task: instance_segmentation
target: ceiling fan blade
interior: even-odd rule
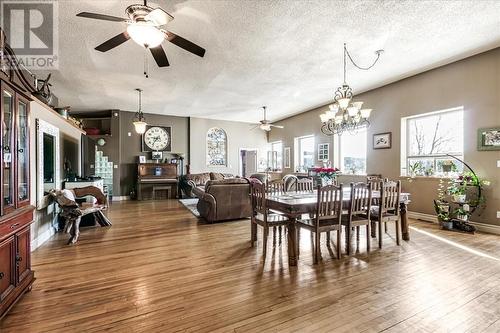
[[[167,37],[167,40],[176,45],[182,48],[187,51],[199,56],[199,57],[203,57],[206,51],[205,49],[179,36],[169,31],[163,30]]]
[[[285,126],[279,125],[268,124],[271,126],[277,128],[283,129],[284,127]]]
[[[82,13],[78,13],[76,16],[93,19],[103,20],[117,22],[124,22],[128,21],[127,19],[113,16],[100,14],[87,12],[80,12]]]
[[[127,32],[124,32],[106,41],[95,48],[97,51],[104,52],[108,51],[120,45],[130,39],[130,37]]]
[[[158,46],[154,48],[150,48],[150,50],[156,62],[159,67],[165,67],[169,66],[169,63],[165,52],[161,45]]]
[[[156,8],[144,17],[146,21],[150,21],[157,26],[160,26],[165,25],[174,19],[174,17],[162,9],[160,8]]]

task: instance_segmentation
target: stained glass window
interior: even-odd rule
[[[210,128],[207,133],[207,166],[227,166],[227,136],[224,130],[220,128]]]

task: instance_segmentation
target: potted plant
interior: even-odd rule
[[[317,168],[314,168],[313,171],[319,176],[321,180],[322,186],[335,184],[334,183],[334,181],[340,171],[338,168],[326,168],[321,167]]]
[[[465,204],[459,208],[456,209],[454,213],[455,213],[456,218],[463,221],[467,221],[471,213],[470,214],[470,209],[469,205]]]
[[[448,188],[448,194],[452,196],[454,201],[458,203],[464,203],[466,199],[466,193],[467,185],[466,181],[461,180],[459,179],[458,181],[454,181]]]
[[[442,229],[448,230],[452,230],[453,228],[453,224],[452,219],[450,215],[450,206],[447,202],[439,200],[434,200],[434,204],[435,210],[437,214],[438,222]]]

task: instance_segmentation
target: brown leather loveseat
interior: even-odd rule
[[[193,192],[199,199],[197,206],[198,211],[203,218],[210,222],[226,220],[246,218],[251,216],[250,185],[249,181],[244,178],[230,178],[219,180],[211,180],[206,183],[204,187],[194,187]]]

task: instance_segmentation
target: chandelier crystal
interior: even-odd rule
[[[354,95],[352,89],[346,82],[346,66],[347,58],[349,58],[350,62],[356,67],[363,70],[367,70],[373,67],[377,62],[383,50],[379,50],[375,52],[377,56],[374,62],[369,67],[361,67],[356,64],[351,57],[348,51],[345,42],[344,45],[344,52],[343,56],[344,66],[344,81],[342,85],[338,87],[334,94],[333,103],[329,105],[329,110],[319,116],[322,123],[321,129],[322,133],[328,136],[336,135],[340,135],[346,131],[353,132],[362,127],[368,127],[370,124],[369,119],[372,109],[362,109],[363,102],[359,101],[353,101]]]

